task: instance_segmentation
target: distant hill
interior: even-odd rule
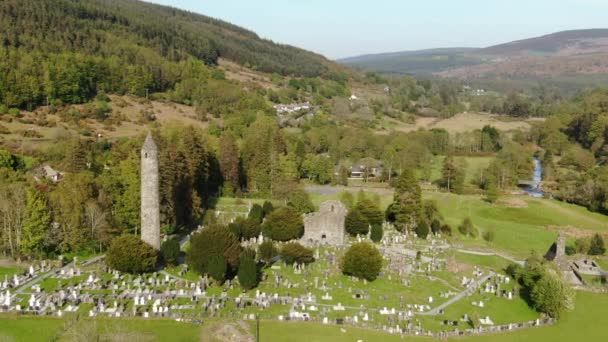
[[[417,75],[430,74],[437,76],[465,78],[510,77],[521,79],[534,79],[549,78],[558,82],[566,77],[575,78],[577,83],[585,84],[585,79],[597,81],[597,75],[608,75],[608,29],[589,29],[559,32],[539,37],[521,40],[479,49],[449,48],[370,55],[343,59],[338,62],[351,66],[379,72]]]
[[[126,52],[128,45],[149,48],[150,52],[172,61],[184,60],[193,57],[211,63],[217,63],[219,56],[261,71],[289,75],[317,76],[327,72],[332,63],[321,56],[292,46],[278,44],[261,38],[253,32],[226,22],[201,15],[169,7],[133,0],[2,0],[0,4],[0,46],[7,48],[12,47],[45,53],[76,52],[108,57]]]
[[[340,59],[336,61],[349,66],[385,73],[394,73],[415,75],[426,74],[430,74],[452,68],[470,65],[475,65],[481,62],[479,57],[472,55],[478,49],[474,48],[457,47],[453,48],[444,48],[397,52],[365,55]]]
[[[566,55],[571,55],[608,52],[608,29],[589,29],[583,30],[564,31],[533,38],[515,41],[485,48],[476,51],[477,54],[499,56],[525,55],[529,54]]]

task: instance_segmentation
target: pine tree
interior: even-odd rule
[[[226,274],[227,270],[227,264],[225,258],[221,255],[214,255],[209,258],[208,265],[208,274],[216,281],[221,284],[225,279]]]
[[[356,205],[357,210],[361,212],[367,219],[370,225],[382,225],[384,218],[382,211],[369,199],[365,199],[360,202]]]
[[[379,242],[382,240],[383,236],[383,230],[382,225],[372,225],[371,230],[370,236],[371,240],[375,242]]]
[[[387,216],[394,219],[396,226],[396,228],[402,231],[409,229],[413,229],[422,219],[422,199],[420,187],[412,171],[406,168],[399,177],[396,182],[394,198],[393,202],[387,210]]]
[[[224,193],[227,195],[232,194],[240,189],[240,180],[239,167],[240,161],[238,148],[232,133],[224,133],[220,139],[218,160],[224,184]]]
[[[258,276],[257,266],[255,260],[255,252],[252,250],[245,250],[242,254],[240,258],[240,262],[237,274],[240,286],[244,290],[249,290],[257,286],[259,277]]]
[[[42,252],[44,240],[47,234],[51,220],[51,215],[45,198],[36,190],[30,189],[27,194],[26,214],[21,239],[21,249],[24,254],[38,256]]]
[[[452,191],[454,187],[454,183],[456,179],[457,175],[457,167],[454,160],[452,156],[447,156],[444,160],[442,170],[442,181],[448,192]]]

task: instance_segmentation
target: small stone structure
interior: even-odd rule
[[[159,176],[158,149],[150,133],[148,134],[142,147],[141,152],[141,239],[157,250],[160,250],[160,221],[159,188]]]
[[[306,244],[317,244],[340,245],[344,244],[345,240],[345,219],[348,209],[339,201],[326,201],[320,205],[318,212],[309,214],[304,217],[304,235],[301,240]]]
[[[546,260],[558,262],[562,261],[566,257],[565,251],[566,239],[566,235],[561,231],[558,235],[556,242],[552,245],[546,254],[545,257]]]

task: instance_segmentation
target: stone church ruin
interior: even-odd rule
[[[309,214],[304,217],[304,234],[301,240],[303,243],[311,245],[317,244],[336,245],[340,245],[344,244],[346,236],[345,227],[345,220],[348,210],[340,201],[326,201],[319,206],[319,211]]]

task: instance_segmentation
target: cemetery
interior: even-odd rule
[[[501,269],[460,263],[460,268],[452,264],[457,263],[445,240],[437,237],[421,243],[397,233],[386,225],[386,233],[379,245],[384,255],[384,267],[377,279],[372,282],[344,275],[339,270],[340,257],[348,245],[370,239],[366,237],[351,238],[342,246],[317,246],[314,250],[315,262],[308,264],[286,264],[278,261],[264,271],[262,280],[257,288],[244,292],[238,285],[238,280],[227,280],[221,287],[206,276],[196,276],[184,265],[148,274],[134,275],[119,272],[108,268],[100,257],[81,261],[77,259],[68,264],[52,266],[44,262],[30,266],[27,271],[20,274],[6,275],[0,285],[0,311],[22,315],[66,317],[73,314],[91,318],[113,318],[165,319],[190,322],[203,322],[210,318],[251,320],[312,321],[322,324],[353,326],[399,334],[440,336],[453,331],[470,334],[484,331],[509,330],[552,323],[551,319],[543,318],[528,307],[518,294],[518,286]],[[262,241],[261,236],[246,243],[254,245]]]

